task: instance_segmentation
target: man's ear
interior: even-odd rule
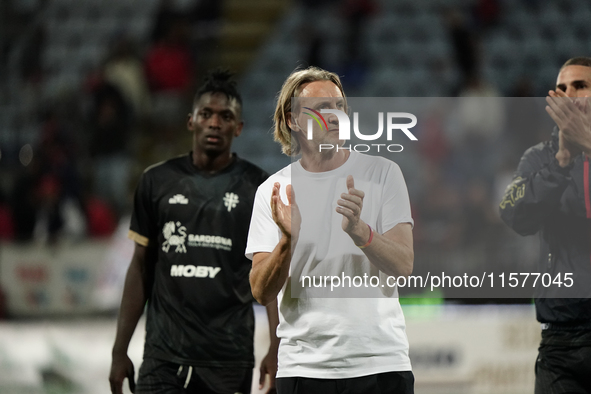
[[[188,131],[192,131],[193,127],[193,118],[192,113],[189,113],[187,119],[187,129]]]
[[[290,130],[294,130],[295,128],[299,128],[299,125],[293,121],[292,116],[292,112],[288,112],[286,115],[286,121],[288,126]]]
[[[237,137],[241,135],[243,129],[244,123],[243,121],[239,121],[241,122],[238,124],[234,133],[234,137]]]

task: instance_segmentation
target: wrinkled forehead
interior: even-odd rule
[[[299,97],[342,97],[343,95],[341,91],[337,85],[331,81],[325,80],[315,81],[302,84],[299,89]]]

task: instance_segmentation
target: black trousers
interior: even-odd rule
[[[139,373],[135,394],[250,394],[251,390],[253,368],[214,368],[194,367],[186,365],[181,365],[157,359],[148,358],[143,361]]]
[[[401,372],[391,372],[359,377],[343,379],[319,379],[299,377],[295,377],[277,378],[276,385],[278,394],[414,394],[414,374],[410,371],[403,371]]]
[[[535,394],[591,394],[591,332],[561,331],[543,330],[542,339],[535,367],[536,376],[535,389]]]

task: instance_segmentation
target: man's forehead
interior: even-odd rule
[[[574,81],[583,80],[591,81],[591,67],[584,66],[580,65],[570,65],[563,68],[560,72],[557,78],[557,85],[562,84],[568,84]]]
[[[316,81],[303,84],[299,97],[342,97],[342,93],[336,84],[331,81],[325,80],[320,81]]]
[[[205,107],[222,109],[226,109],[237,110],[238,102],[235,98],[231,98],[223,92],[207,92],[202,95],[195,104],[195,108],[201,108]]]
[[[301,106],[311,106],[328,105],[330,106],[344,103],[344,97],[300,97],[296,98]]]

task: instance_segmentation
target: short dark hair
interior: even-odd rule
[[[578,65],[582,66],[591,67],[591,57],[573,57],[566,61],[561,68],[561,70],[565,67],[573,65]]]
[[[193,102],[193,108],[204,94],[209,93],[222,93],[226,95],[229,100],[234,99],[237,101],[241,109],[242,105],[242,100],[240,95],[237,90],[236,83],[233,79],[234,74],[226,69],[219,68],[209,72],[204,79],[204,82],[195,94]]]

